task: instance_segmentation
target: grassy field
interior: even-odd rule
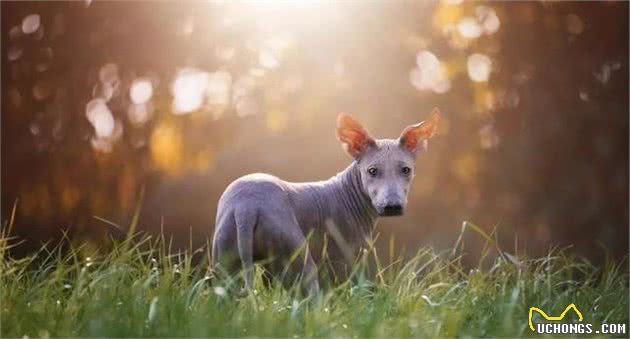
[[[36,256],[21,260],[7,258],[8,238],[0,240],[2,287],[1,337],[231,337],[248,336],[279,337],[440,337],[493,336],[506,337],[539,336],[528,328],[528,311],[531,306],[539,307],[551,315],[557,315],[573,302],[580,309],[586,322],[597,326],[603,322],[628,324],[628,286],[627,261],[596,267],[584,260],[566,255],[559,251],[542,258],[531,259],[500,255],[484,269],[464,270],[458,259],[449,253],[435,253],[430,249],[421,250],[413,256],[382,268],[376,257],[376,273],[368,280],[360,262],[353,280],[325,292],[317,298],[304,299],[278,286],[265,288],[259,275],[255,292],[244,297],[232,292],[231,281],[213,281],[204,270],[194,268],[188,254],[169,254],[163,243],[148,240],[122,242],[106,254],[86,257],[79,248],[69,254],[43,250]],[[565,319],[576,320],[575,314],[569,314]]]

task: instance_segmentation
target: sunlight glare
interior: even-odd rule
[[[227,105],[229,102],[230,93],[230,89],[232,84],[232,77],[230,73],[225,71],[217,71],[219,72],[210,73],[208,77],[207,87],[206,96],[207,94],[208,103],[211,105]]]
[[[245,0],[244,0],[239,3],[244,8],[253,11],[257,16],[267,20],[272,19],[278,20],[277,19],[281,18],[289,12],[293,12],[296,10],[308,10],[323,2],[316,0],[298,0],[276,1]]]
[[[268,49],[264,49],[259,52],[259,61],[260,65],[266,68],[271,69],[275,68],[279,65],[279,61],[274,52]]]

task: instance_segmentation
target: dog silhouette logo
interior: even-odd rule
[[[547,321],[561,321],[565,316],[570,309],[573,309],[578,316],[579,322],[583,321],[583,317],[581,313],[573,302],[571,304],[567,306],[563,312],[558,316],[551,316],[547,315],[544,311],[539,308],[535,307],[530,307],[529,311],[528,320],[529,326],[532,331],[536,332],[532,319],[534,311],[537,312],[544,317]]]

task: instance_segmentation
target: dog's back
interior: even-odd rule
[[[285,183],[277,177],[261,173],[256,173],[241,177],[230,184],[221,196],[218,203],[213,241],[213,259],[216,264],[221,264],[224,269],[232,273],[240,266],[237,250],[237,220],[240,221],[241,228],[250,227],[255,228],[261,214],[274,213],[276,209],[285,210],[289,209]],[[216,260],[220,258],[225,259],[220,263]]]

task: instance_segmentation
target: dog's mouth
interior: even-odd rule
[[[379,215],[382,216],[398,216],[403,215],[403,209],[402,205],[387,205],[379,211]]]

